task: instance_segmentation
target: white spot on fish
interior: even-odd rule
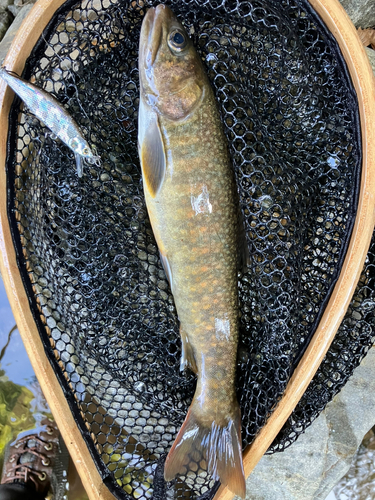
[[[216,337],[219,341],[224,339],[225,340],[229,340],[230,332],[230,324],[229,320],[226,314],[224,318],[225,319],[215,318],[215,333]]]
[[[193,195],[191,195],[191,203],[192,207],[195,212],[195,216],[201,213],[208,213],[208,214],[212,213],[212,206],[209,200],[209,195],[208,190],[206,185],[203,185],[202,192],[196,197]]]

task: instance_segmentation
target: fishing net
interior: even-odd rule
[[[138,45],[141,22],[150,3],[139,0],[68,0],[55,14],[27,61],[24,76],[55,95],[70,113],[101,157],[101,165],[86,165],[82,179],[77,176],[73,153],[59,141],[16,99],[11,112],[7,167],[9,217],[20,269],[45,349],[80,429],[105,484],[118,499],[212,499],[218,486],[206,473],[201,457],[192,457],[183,475],[170,483],[163,482],[163,463],[194,395],[195,379],[191,373],[179,373],[180,351],[179,327],[173,298],[161,264],[145,206],[137,150],[138,68]],[[305,0],[272,1],[180,0],[170,4],[185,25],[204,62],[218,102],[234,168],[251,260],[250,268],[239,276],[241,339],[238,352],[238,394],[241,406],[243,446],[250,444],[267,419],[316,329],[341,268],[355,217],[360,174],[361,152],[357,98],[335,40]],[[354,298],[334,342],[305,395],[269,451],[282,451],[298,437],[345,382],[373,342],[375,242],[373,242]]]

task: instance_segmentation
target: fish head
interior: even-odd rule
[[[140,39],[139,58],[139,66],[141,97],[146,103],[158,113],[172,120],[185,119],[202,99],[207,80],[202,63],[185,29],[170,9],[162,4],[148,10],[142,24]]]

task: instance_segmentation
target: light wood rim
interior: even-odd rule
[[[370,244],[375,221],[375,87],[372,69],[363,46],[351,21],[338,0],[309,0],[310,4],[320,16],[336,39],[347,64],[358,97],[360,116],[363,154],[361,188],[356,220],[347,253],[339,278],[322,318],[306,352],[300,362],[287,386],[283,397],[254,441],[243,453],[245,474],[247,478],[269,447],[303,395],[327,352],[342,321],[358,282]],[[234,496],[226,487],[221,487],[213,500],[232,500]]]
[[[6,290],[17,325],[27,352],[36,375],[82,481],[90,500],[114,500],[115,498],[104,484],[94,463],[84,440],[77,426],[61,387],[47,357],[30,309],[29,303],[17,265],[15,252],[7,217],[5,161],[9,111],[14,95],[1,79],[0,84],[0,166],[0,267]],[[22,73],[26,60],[46,26],[58,8],[63,4],[65,0],[39,0],[33,7],[16,35],[4,62],[6,68],[20,74]]]
[[[337,0],[308,0],[322,18],[337,40],[347,63],[358,97],[360,110],[363,152],[363,166],[358,214],[347,254],[340,276],[322,319],[309,347],[289,383],[284,396],[254,442],[244,453],[244,464],[246,477],[250,473],[268,448],[303,394],[325,355],[342,320],[356,286],[368,249],[374,225],[375,163],[375,134],[370,125],[375,123],[375,94],[373,74],[364,49],[349,18]],[[85,443],[77,427],[60,385],[52,368],[44,353],[44,349],[30,309],[29,303],[16,262],[16,258],[7,217],[5,164],[8,117],[13,95],[4,82],[0,82],[0,128],[1,132],[0,161],[1,168],[0,175],[0,266],[6,289],[19,330],[36,374],[90,499],[95,500],[99,499],[110,500],[115,498],[104,485]],[[57,9],[65,0],[39,0],[26,18],[14,40],[4,63],[7,68],[20,74],[31,51],[42,32]],[[227,488],[221,487],[214,500],[230,500],[234,496]]]

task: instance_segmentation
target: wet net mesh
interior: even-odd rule
[[[159,259],[144,201],[137,150],[138,50],[140,26],[149,2],[130,0],[69,0],[57,11],[27,61],[24,76],[55,95],[78,123],[89,143],[95,145],[102,165],[85,165],[83,178],[78,178],[73,153],[59,141],[16,99],[11,112],[7,167],[9,216],[20,268],[45,348],[104,482],[119,499],[212,499],[218,485],[207,475],[202,457],[192,457],[183,475],[170,483],[163,482],[163,463],[194,395],[195,377],[190,373],[179,373],[180,342],[177,318],[172,295]],[[251,442],[281,395],[317,325],[339,273],[355,218],[361,161],[361,150],[356,96],[335,41],[305,0],[266,1],[182,0],[171,5],[186,27],[204,62],[219,105],[233,163],[251,258],[250,268],[239,276],[241,339],[238,352],[238,393],[242,411],[243,447]],[[343,385],[373,342],[374,300],[373,287],[375,248],[373,244],[350,308],[332,346],[303,399],[273,444],[271,451],[283,450],[305,429]]]

